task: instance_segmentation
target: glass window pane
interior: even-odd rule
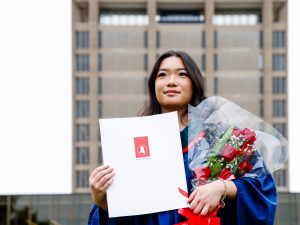
[[[157,18],[158,18],[158,23],[203,23],[205,22],[205,18],[203,9],[195,10],[187,10],[183,9],[181,10],[159,10],[158,13],[159,14]]]
[[[286,112],[285,108],[286,104],[285,105],[285,100],[273,100],[273,116],[276,117],[282,117],[286,116]]]
[[[286,58],[285,54],[274,54],[272,58],[272,67],[273,71],[285,71],[286,69]]]
[[[148,16],[145,9],[133,9],[129,10],[121,9],[105,9],[105,8],[100,10],[99,24],[104,25],[114,25],[119,26],[117,25],[124,26],[129,26],[127,25],[133,26],[131,25],[138,26],[143,26],[148,25]]]
[[[244,9],[217,9],[215,14],[213,17],[213,23],[216,25],[255,25],[260,23],[261,21],[261,9],[246,10]]]
[[[79,118],[87,118],[89,117],[90,111],[89,101],[85,101],[87,100],[83,101],[76,101],[76,116]]]
[[[89,94],[89,78],[76,78],[76,94],[81,95],[85,95]]]
[[[90,124],[77,124],[76,127],[76,141],[80,142],[81,141],[89,141],[90,136],[89,125]]]

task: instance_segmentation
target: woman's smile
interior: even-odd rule
[[[179,92],[181,91],[173,90],[168,90],[164,92],[166,95],[170,96],[174,96],[181,93]]]

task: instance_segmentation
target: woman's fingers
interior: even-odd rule
[[[106,192],[108,188],[112,183],[113,181],[113,177],[112,177],[102,186],[101,191]]]
[[[194,214],[198,214],[200,213],[201,215],[205,215],[209,212],[210,206],[210,205],[206,200],[201,198],[201,197],[196,195],[190,204],[190,208],[193,212]]]
[[[193,191],[189,197],[187,202],[189,203],[193,200],[197,193],[197,189]]]
[[[193,213],[196,214],[198,214],[202,211],[204,204],[202,201],[199,201],[195,208],[193,209]]]
[[[208,211],[209,213],[210,206],[206,204],[202,209],[200,214],[203,215],[207,215]]]
[[[188,201],[190,203],[189,207],[191,210],[195,210],[196,208],[199,204],[201,200],[200,195],[199,197],[198,189],[197,189],[193,192],[192,193],[189,198]]]
[[[97,184],[102,178],[103,180],[103,177],[105,181],[106,179],[105,177],[109,174],[113,172],[113,168],[109,167],[107,168],[102,170],[97,173],[93,179]]]
[[[92,179],[101,171],[109,168],[111,166],[107,165],[103,165],[103,166],[98,167],[95,169],[94,170],[91,174],[90,177],[90,179]]]
[[[113,178],[115,174],[113,168],[107,165],[97,167],[91,174],[89,178],[89,182],[92,196],[93,200],[96,204],[102,208],[107,210],[107,206],[106,197],[105,199],[107,189],[112,183],[113,182]]]
[[[107,187],[112,183],[113,177],[116,174],[113,172],[111,172],[103,176],[102,177],[99,181],[95,183],[95,188],[96,188],[101,191],[106,191]]]
[[[90,185],[100,191],[106,191],[107,187],[112,183],[112,178],[115,174],[112,167],[108,166],[100,166],[93,171],[89,179]]]
[[[190,210],[191,210],[196,214],[206,215],[219,204],[219,198],[213,189],[217,187],[213,187],[210,183],[210,185],[205,185],[198,187],[195,191],[190,194],[188,201]]]

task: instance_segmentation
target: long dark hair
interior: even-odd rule
[[[140,116],[143,116],[159,114],[162,112],[160,105],[157,100],[155,92],[155,83],[161,62],[166,58],[174,56],[180,58],[185,66],[188,74],[192,82],[193,93],[192,98],[190,102],[191,105],[196,106],[203,100],[205,99],[204,80],[199,68],[193,59],[186,53],[182,51],[172,50],[166,52],[160,56],[155,63],[153,67],[152,71],[148,80],[148,88],[149,98],[147,103],[145,107],[141,111]]]

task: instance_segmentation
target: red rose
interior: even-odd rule
[[[241,172],[246,173],[252,170],[252,165],[246,160],[240,163],[238,168]]]
[[[221,172],[218,177],[223,179],[226,180],[230,180],[235,179],[235,177],[232,173],[228,168],[224,168]]]
[[[242,130],[238,129],[240,128],[234,127],[233,132],[234,136],[237,137],[241,134]]]
[[[208,177],[209,179],[211,173],[211,169],[209,167],[205,166],[203,167],[196,167],[194,170],[194,177],[198,179],[204,180],[208,180]]]
[[[251,130],[247,128],[245,128],[242,132],[241,134],[243,135],[243,138],[247,140],[249,144],[253,144],[254,143],[256,139],[256,135],[255,132],[254,132]]]
[[[227,144],[228,145],[225,145],[221,153],[221,155],[224,159],[224,160],[228,161],[232,161],[235,157],[241,154],[241,151],[238,150]]]

